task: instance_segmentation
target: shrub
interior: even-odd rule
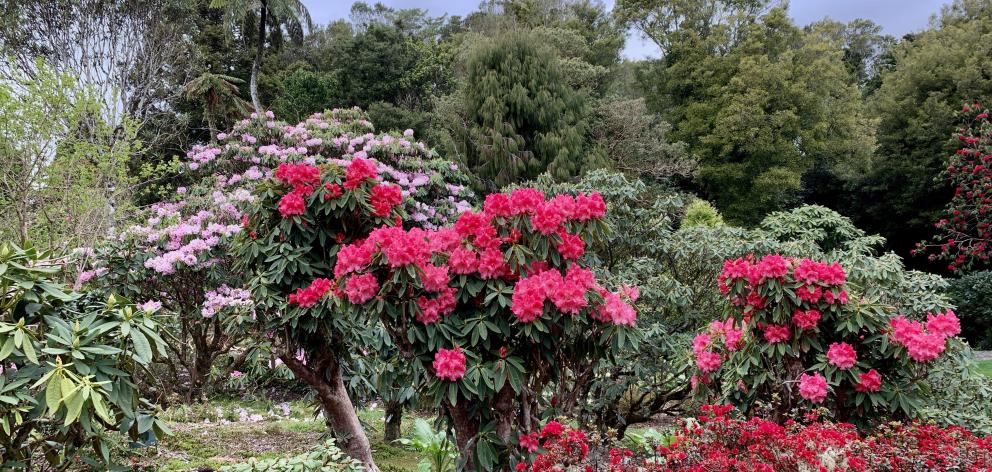
[[[245,229],[239,233],[235,249],[237,268],[245,279],[256,301],[257,329],[266,333],[277,357],[298,377],[314,388],[329,424],[339,436],[343,450],[374,469],[367,439],[355,414],[349,390],[367,390],[373,386],[373,377],[386,378],[377,368],[375,356],[389,357],[391,348],[368,315],[338,317],[322,299],[329,287],[335,261],[343,245],[365,239],[374,228],[407,223],[421,228],[442,225],[469,206],[470,192],[462,183],[468,181],[455,164],[439,159],[425,146],[412,140],[412,130],[399,135],[346,134],[317,137],[328,126],[316,114],[300,127],[286,128],[287,135],[308,135],[305,151],[295,144],[285,148],[278,144],[264,146],[266,151],[289,157],[279,162],[272,177],[255,186],[253,199],[242,219]],[[405,377],[398,375],[376,383],[387,400],[400,400],[410,397],[401,386],[391,385]],[[362,358],[373,359],[370,367]],[[344,377],[352,377],[346,387]]]
[[[683,227],[705,226],[710,227],[718,226],[724,224],[722,217],[717,209],[708,202],[701,199],[695,199],[686,208],[686,212],[682,222]]]
[[[105,300],[70,291],[56,280],[60,269],[45,253],[8,244],[0,248],[0,414],[0,469],[35,470],[41,460],[58,469],[75,462],[93,467],[110,467],[111,433],[118,431],[137,441],[164,435],[169,429],[150,412],[151,405],[142,399],[132,379],[133,372],[148,365],[156,357],[165,355],[165,343],[156,333],[157,325],[151,314],[112,296]]]
[[[822,405],[841,419],[872,419],[894,414],[916,417],[927,389],[924,382],[929,364],[946,350],[948,343],[960,344],[952,337],[960,333],[960,326],[953,312],[929,315],[925,324],[895,315],[890,308],[856,292],[839,264],[769,255],[760,259],[744,258],[727,261],[718,280],[719,287],[732,305],[731,316],[725,321],[715,321],[692,341],[698,372],[693,381],[704,385],[718,379],[723,381],[721,394],[748,411],[760,400],[769,403],[774,411],[773,419],[782,420],[790,409],[803,405]]]
[[[957,307],[956,312],[961,319],[962,329],[962,334],[973,348],[987,350],[992,348],[992,271],[980,271],[967,274],[957,279],[951,279],[948,294],[953,304]]]
[[[811,415],[802,422],[790,422],[785,425],[759,418],[739,419],[729,417],[732,406],[706,405],[702,416],[685,420],[684,426],[673,435],[661,436],[650,451],[612,446],[609,441],[601,442],[579,430],[564,427],[559,434],[543,434],[540,452],[528,463],[523,464],[517,469],[534,471],[573,470],[624,472],[629,471],[667,471],[741,470],[770,472],[786,470],[857,471],[939,471],[984,470],[992,465],[992,440],[975,436],[960,427],[943,427],[918,423],[892,423],[881,426],[873,435],[861,436],[853,425],[819,420]]]
[[[550,409],[570,410],[582,389],[572,387],[587,380],[599,361],[619,351],[636,348],[635,311],[628,303],[637,297],[636,289],[624,288],[615,293],[603,289],[583,263],[584,248],[606,230],[601,220],[607,208],[599,194],[560,195],[549,198],[535,189],[517,189],[508,194],[489,194],[482,212],[464,212],[452,228],[430,231],[385,227],[374,230],[367,239],[341,248],[335,268],[337,293],[357,307],[353,316],[369,312],[382,320],[398,348],[415,368],[430,379],[426,391],[455,429],[455,438],[464,459],[488,469],[507,456],[500,450],[530,436],[540,416]],[[544,392],[556,392],[550,404]]]
[[[287,458],[257,459],[251,459],[245,463],[221,467],[220,472],[359,472],[364,470],[361,463],[348,457],[334,444],[334,440],[327,440],[306,453]]]

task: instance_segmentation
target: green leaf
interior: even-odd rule
[[[134,355],[136,360],[140,363],[147,364],[151,362],[153,354],[149,342],[141,330],[136,329],[131,332],[131,338],[133,342],[135,351]]]

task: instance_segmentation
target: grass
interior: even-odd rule
[[[978,371],[982,374],[988,377],[992,378],[992,360],[980,360],[982,361],[977,361]]]
[[[166,412],[165,416],[174,434],[160,440],[159,445],[139,451],[133,465],[135,470],[190,471],[208,467],[215,468],[253,458],[259,459],[285,457],[301,453],[325,439],[326,429],[322,418],[313,419],[311,406],[304,402],[293,402],[288,405],[290,414],[286,417],[282,406],[259,402],[240,402],[230,399],[219,399],[204,405],[177,407]],[[382,437],[383,411],[374,409],[361,411],[359,415],[366,428],[377,463],[384,471],[398,472],[415,471],[420,458],[416,452],[398,444],[385,443]],[[403,435],[408,435],[413,419],[405,416],[401,430]],[[242,419],[257,414],[255,421]]]

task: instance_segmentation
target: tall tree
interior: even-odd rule
[[[893,249],[904,255],[920,241],[933,235],[932,223],[939,219],[943,204],[951,199],[952,189],[940,175],[947,167],[946,156],[954,151],[959,143],[950,137],[959,125],[957,114],[962,104],[977,98],[992,97],[992,0],[959,0],[948,6],[930,29],[902,40],[892,51],[893,67],[881,75],[881,86],[870,96],[869,105],[878,122],[878,148],[873,157],[870,170],[864,178],[852,182],[850,206],[846,210],[862,228],[885,237]]]
[[[691,152],[700,158],[701,165],[697,180],[706,193],[730,219],[753,224],[767,213],[798,202],[805,191],[804,176],[815,168],[841,176],[857,175],[868,162],[874,144],[870,122],[867,118],[856,86],[843,63],[843,45],[818,31],[805,32],[790,21],[784,8],[774,8],[759,16],[752,12],[761,2],[724,2],[730,4],[745,3],[747,7],[728,13],[697,16],[679,13],[675,18],[662,19],[670,13],[671,5],[659,7],[660,12],[641,12],[640,24],[653,34],[665,55],[640,77],[650,105],[674,124],[673,139],[688,142]]]
[[[246,115],[250,105],[239,96],[239,90],[237,84],[245,82],[243,80],[227,75],[205,72],[187,84],[185,90],[187,98],[203,102],[203,115],[208,124],[211,140],[216,139],[217,128],[216,117],[229,118],[233,115]]]
[[[262,112],[263,108],[258,93],[258,77],[261,67],[267,36],[267,23],[270,15],[279,19],[292,21],[299,25],[306,30],[312,29],[313,24],[308,10],[301,0],[212,0],[211,6],[215,8],[224,8],[225,25],[231,30],[236,30],[247,23],[249,19],[257,15],[257,31],[255,56],[253,61],[249,85],[252,102],[256,112]]]
[[[462,134],[463,154],[469,168],[480,178],[483,187],[494,188],[532,178],[548,170],[556,179],[572,176],[596,163],[587,161],[586,139],[588,106],[583,95],[574,92],[562,74],[557,58],[552,51],[537,44],[529,34],[515,34],[478,45],[468,58],[465,84],[460,96],[466,121],[464,129],[455,133]]]

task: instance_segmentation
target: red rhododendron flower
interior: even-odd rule
[[[575,208],[573,212],[573,217],[580,221],[585,221],[602,218],[606,212],[606,205],[601,195],[597,191],[590,194],[580,194],[575,197]]]
[[[280,214],[283,218],[304,214],[306,206],[303,196],[295,190],[288,193],[281,198],[278,207]]]
[[[424,289],[430,292],[439,292],[447,287],[449,282],[448,267],[446,266],[437,266],[430,264],[428,264],[422,267],[423,273],[422,278],[422,282]]]
[[[331,290],[332,284],[331,280],[324,278],[318,278],[311,282],[310,286],[298,289],[295,293],[289,295],[286,301],[290,304],[295,304],[305,308],[315,305],[327,292]]]
[[[500,277],[507,273],[509,269],[504,260],[503,252],[496,248],[488,248],[481,253],[479,258],[478,271],[482,279],[492,279]]]
[[[369,264],[374,250],[373,245],[362,242],[342,246],[337,255],[337,259],[334,270],[335,277],[339,277],[360,269]]]
[[[275,177],[279,180],[292,186],[294,191],[301,193],[304,196],[311,194],[316,187],[320,185],[320,170],[315,166],[304,163],[282,163],[277,168],[275,172]]]
[[[324,195],[324,200],[328,200],[338,198],[343,195],[343,192],[341,186],[335,183],[327,183],[324,187],[326,192]]]
[[[455,381],[461,379],[464,375],[466,367],[466,357],[459,346],[452,349],[447,349],[441,348],[435,355],[433,366],[436,375],[440,380]]]
[[[765,327],[763,337],[770,343],[775,343],[787,341],[790,339],[791,335],[789,327],[785,325],[769,325]]]
[[[566,219],[566,215],[560,206],[552,202],[545,202],[537,207],[531,215],[530,220],[534,230],[544,235],[549,235],[557,232]]]
[[[374,163],[367,159],[355,157],[349,164],[346,170],[346,180],[344,184],[345,189],[353,190],[359,187],[365,179],[370,179],[374,180],[378,178],[378,172]]]
[[[585,249],[585,245],[582,239],[578,235],[574,235],[563,232],[559,234],[562,240],[562,242],[557,245],[558,252],[567,260],[576,260],[584,254]]]
[[[465,275],[466,274],[470,274],[478,270],[479,263],[478,258],[475,252],[469,249],[459,248],[451,252],[448,261],[448,265],[450,268],[452,273]]]
[[[564,427],[559,421],[552,420],[545,425],[541,431],[541,437],[544,438],[553,437],[557,437],[561,435],[564,431]]]
[[[790,260],[779,255],[774,254],[763,257],[757,264],[757,271],[760,276],[766,279],[774,279],[782,277],[788,274]]]
[[[509,196],[499,193],[488,194],[485,200],[483,208],[484,213],[491,218],[494,217],[507,217],[512,216],[515,212]]]
[[[811,375],[804,373],[799,377],[799,392],[802,397],[814,403],[822,403],[825,399],[827,395],[827,383],[825,378],[819,373],[815,373]]]
[[[348,279],[345,285],[345,293],[352,304],[363,304],[375,297],[379,290],[380,286],[374,274],[370,274],[355,275]]]
[[[537,433],[530,433],[528,434],[523,434],[519,435],[519,443],[521,448],[531,453],[536,452],[539,448],[539,442],[538,438]]]
[[[510,200],[513,214],[517,215],[534,211],[539,205],[543,204],[545,199],[544,195],[541,191],[531,188],[522,188],[511,191]]]
[[[876,369],[871,369],[867,372],[860,374],[859,379],[859,383],[855,385],[855,390],[861,392],[876,392],[880,390],[881,386],[882,378]]]
[[[832,343],[829,347],[827,354],[828,362],[842,370],[848,369],[854,366],[857,360],[857,355],[854,347],[847,343],[840,342],[842,343]]]
[[[393,207],[402,203],[403,199],[402,192],[399,186],[390,184],[379,184],[372,187],[370,198],[370,202],[374,209],[373,214],[380,217],[388,216]]]

